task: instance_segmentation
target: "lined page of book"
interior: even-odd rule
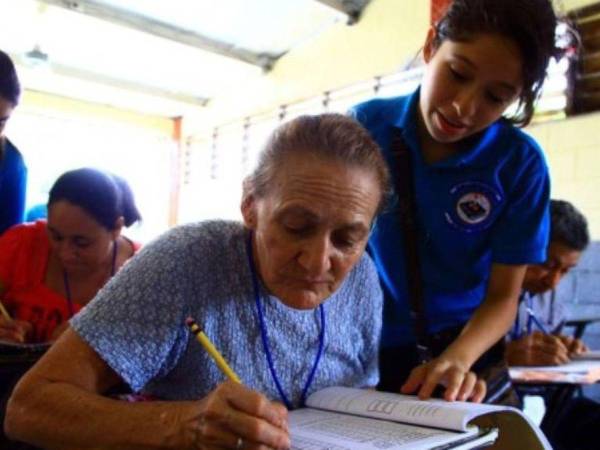
[[[432,428],[427,428],[404,424],[308,408],[292,411],[289,416],[290,431],[292,440],[292,450],[385,450],[389,449],[400,450],[421,450],[437,448],[445,448],[450,444],[465,443],[460,448],[471,448],[463,441],[470,441],[478,437],[478,429],[474,426],[466,432],[456,432]],[[494,442],[495,434],[486,435],[485,442]]]
[[[484,414],[513,409],[508,407],[462,402],[448,402],[443,400],[431,399],[427,401],[421,401],[417,397],[397,394],[390,394],[382,392],[341,387],[330,387],[312,394],[307,400],[307,405],[311,407],[381,419],[457,431],[466,431],[470,420]]]

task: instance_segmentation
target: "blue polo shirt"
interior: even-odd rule
[[[13,225],[23,222],[24,217],[27,171],[22,155],[18,150],[9,140],[5,138],[4,154],[0,156],[0,235]]]
[[[410,96],[388,99],[375,99],[354,107],[351,112],[370,132],[381,148],[394,178],[397,173],[397,164],[391,153],[390,144],[393,127],[400,128],[405,141],[411,152],[417,209],[416,214],[419,237],[418,247],[423,285],[428,331],[435,332],[467,322],[484,298],[492,262],[515,265],[544,262],[549,230],[549,175],[542,151],[532,138],[502,119],[469,140],[465,150],[434,164],[424,162],[417,131],[417,111],[419,94],[418,90]],[[403,236],[395,194],[391,205],[378,219],[371,236],[368,248],[377,266],[386,296],[382,346],[406,345],[415,342],[408,298]]]

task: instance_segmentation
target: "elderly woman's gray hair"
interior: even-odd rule
[[[381,196],[377,211],[383,208],[390,193],[390,178],[387,166],[379,148],[366,129],[354,119],[341,114],[328,113],[320,115],[298,117],[278,127],[272,134],[259,158],[257,166],[253,173],[246,178],[244,185],[245,191],[259,198],[266,195],[278,170],[288,161],[290,156],[302,155],[319,157],[325,160],[337,162],[350,167],[360,167],[373,174],[379,185]]]

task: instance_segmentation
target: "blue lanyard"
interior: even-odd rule
[[[533,324],[541,331],[545,334],[550,334],[544,325],[538,318],[535,313],[533,309],[533,297],[529,292],[524,292],[521,302],[525,301],[526,305],[525,310],[526,314],[526,335],[531,335],[533,330]],[[514,339],[518,339],[522,337],[522,332],[518,318],[517,319],[514,325],[512,335]]]
[[[532,308],[533,305],[532,300],[532,296],[528,294],[526,297],[526,301],[527,323],[527,335],[531,335],[533,326],[534,314],[532,314],[533,309]]]
[[[250,231],[247,241],[247,251],[249,267],[251,272],[253,284],[257,313],[261,330],[261,337],[270,372],[275,384],[281,399],[289,410],[294,409],[292,404],[283,390],[275,369],[269,345],[267,332],[262,305],[260,299],[260,292],[256,270],[252,254],[252,234]],[[309,388],[314,378],[322,353],[324,346],[325,324],[325,314],[323,304],[319,305],[321,325],[319,335],[319,344],[314,363],[302,391],[299,407],[304,406]]]
[[[63,268],[63,279],[68,307],[69,311],[69,317],[72,317],[74,314],[74,309],[67,272]],[[116,239],[113,243],[112,263],[111,274],[111,278],[115,273],[116,264],[117,248],[117,242]]]

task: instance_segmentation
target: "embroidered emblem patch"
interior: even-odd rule
[[[455,186],[449,191],[452,198],[453,209],[445,213],[446,218],[449,223],[464,231],[470,232],[477,231],[487,228],[493,221],[494,213],[498,206],[502,201],[502,196],[492,187],[486,184],[478,182],[466,182]]]
[[[488,217],[491,210],[491,205],[489,200],[484,193],[474,192],[473,193],[469,193],[460,198],[457,204],[456,208],[458,216],[466,223],[473,225],[482,222]]]

